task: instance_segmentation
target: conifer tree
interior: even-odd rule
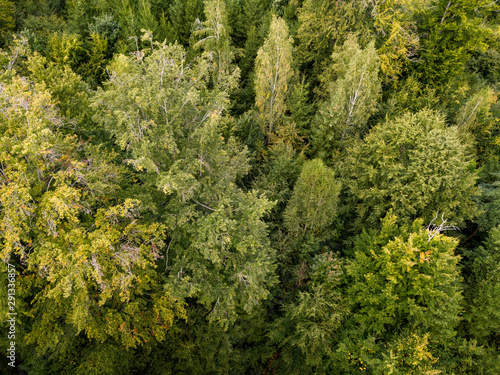
[[[414,114],[406,113],[400,117],[375,126],[361,143],[355,144],[348,149],[346,164],[342,166],[342,172],[346,179],[345,183],[349,190],[354,203],[353,208],[357,217],[357,227],[376,226],[381,217],[391,208],[398,217],[400,222],[409,223],[420,216],[428,222],[435,216],[436,212],[458,225],[463,225],[465,220],[473,218],[477,209],[472,198],[479,193],[475,183],[477,176],[471,147],[460,134],[456,127],[446,127],[443,118],[434,111],[424,110]]]
[[[473,1],[463,0],[433,0],[430,7],[424,13],[420,30],[428,34],[421,55],[426,64],[415,65],[416,70],[425,82],[430,85],[438,85],[444,83],[453,77],[459,76],[463,71],[472,51],[485,51],[487,47],[486,38],[492,31],[484,25],[483,20],[487,18],[489,14],[497,9],[497,5],[487,0],[477,0]]]
[[[284,306],[284,315],[275,321],[269,333],[271,342],[280,348],[279,364],[281,369],[290,374],[308,374],[316,372],[322,372],[330,370],[329,365],[330,360],[334,355],[342,327],[341,325],[349,312],[349,303],[346,299],[341,288],[343,273],[343,263],[333,253],[327,252],[316,256],[313,260],[306,288],[298,292],[298,297],[295,302]]]
[[[317,237],[333,229],[331,227],[336,217],[338,198],[341,187],[341,183],[335,179],[335,175],[333,170],[323,164],[320,159],[314,159],[307,162],[303,165],[301,174],[294,188],[293,194],[289,201],[284,215],[285,219],[285,225],[289,231],[299,238],[303,238],[307,234]]]
[[[173,0],[168,9],[169,27],[170,25],[169,34],[171,35],[168,42],[173,42],[175,41],[187,47],[193,24],[203,13],[203,0]]]
[[[465,315],[468,322],[469,332],[482,343],[494,342],[499,340],[500,316],[500,309],[498,296],[500,292],[500,226],[491,229],[489,236],[486,242],[471,254],[474,260],[471,267],[472,273],[468,281],[469,289],[467,295],[468,299],[467,304],[468,313]]]

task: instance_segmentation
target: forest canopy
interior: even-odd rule
[[[500,7],[497,1],[485,0],[65,0],[0,0],[0,290],[2,373],[9,374],[395,374],[500,374]]]

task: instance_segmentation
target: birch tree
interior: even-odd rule
[[[358,138],[367,131],[367,123],[370,116],[375,111],[377,102],[381,94],[381,84],[378,77],[380,61],[372,42],[364,49],[360,48],[354,36],[350,35],[343,46],[335,48],[332,58],[333,62],[331,69],[336,79],[327,84],[328,92],[328,97],[325,102],[321,103],[313,127],[313,142],[314,148],[319,155],[329,157],[335,148],[344,147],[349,140]]]
[[[192,34],[202,38],[193,46],[196,48],[202,48],[209,54],[211,59],[215,60],[215,83],[223,90],[231,90],[235,88],[239,74],[239,69],[233,64],[234,50],[230,43],[230,31],[225,1],[221,0],[206,0],[204,10],[206,21],[202,24],[197,19],[198,29]]]
[[[292,39],[289,35],[288,27],[283,19],[273,16],[268,36],[265,41],[263,46],[259,49],[256,60],[255,88],[256,96],[256,105],[259,111],[261,124],[264,133],[273,133],[277,124],[284,113],[286,109],[285,100],[288,90],[288,86],[293,73],[292,66]]]

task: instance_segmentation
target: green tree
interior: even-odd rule
[[[292,65],[292,42],[286,23],[283,19],[273,16],[268,36],[263,45],[258,52],[256,62],[255,88],[256,96],[256,105],[260,113],[260,119],[264,133],[268,134],[272,134],[284,113],[286,108],[285,100],[288,90],[288,85],[293,74]]]
[[[320,74],[326,66],[327,62],[333,51],[334,46],[342,44],[344,42],[348,32],[359,32],[360,38],[364,44],[368,41],[370,32],[368,12],[368,2],[358,2],[350,0],[333,1],[327,0],[305,0],[298,12],[298,24],[297,37],[298,41],[297,52],[297,57],[304,69],[308,71],[312,71],[312,80],[318,80]]]
[[[316,159],[308,161],[303,165],[301,173],[294,187],[293,194],[288,202],[284,215],[286,228],[295,236],[302,238],[309,234],[315,237],[321,236],[328,232],[334,230],[331,227],[337,215],[338,198],[341,188],[341,183],[335,178],[335,174],[333,170],[323,164],[320,159]]]
[[[284,315],[275,321],[269,333],[269,337],[272,343],[278,347],[280,351],[279,365],[281,370],[291,374],[308,374],[320,371],[328,371],[329,359],[333,357],[337,345],[342,322],[349,313],[349,304],[342,292],[341,285],[343,276],[342,261],[329,252],[316,256],[313,261],[307,286],[304,290],[298,292],[297,300],[293,303],[284,306]]]
[[[5,0],[0,0],[0,32],[2,35],[0,42],[3,44],[5,41],[3,35],[8,33],[13,30],[15,25],[14,18],[14,5],[11,1]]]
[[[379,36],[382,44],[378,50],[381,62],[381,70],[385,75],[387,80],[394,80],[401,76],[406,69],[406,65],[411,61],[415,61],[420,45],[420,38],[417,32],[416,15],[429,7],[430,0],[390,0],[381,2],[374,2],[372,13],[374,20],[374,27]]]
[[[239,74],[239,69],[233,65],[234,52],[230,44],[230,30],[227,17],[225,2],[221,0],[207,0],[205,3],[205,16],[207,20],[201,25],[199,25],[199,29],[194,31],[194,36],[203,36],[194,46],[196,48],[203,48],[208,54],[216,54],[212,58],[216,60],[215,67],[215,84],[223,91],[230,92],[235,88]]]
[[[443,236],[437,228],[423,228],[423,223],[421,219],[415,221],[411,227],[398,224],[398,218],[390,213],[383,219],[380,231],[369,230],[358,236],[354,242],[354,258],[347,261],[346,269],[347,283],[347,296],[352,305],[352,328],[350,340],[344,340],[338,353],[353,367],[369,368],[372,373],[387,373],[392,365],[394,373],[433,373],[425,370],[437,369],[435,363],[439,353],[432,350],[437,345],[447,346],[455,336],[460,317],[462,297],[460,272],[458,264],[460,258],[453,253],[459,241]],[[413,363],[409,361],[410,357],[414,359]],[[383,362],[384,355],[388,356]]]
[[[203,13],[203,0],[174,0],[170,5],[168,9],[169,29],[169,42],[173,42],[176,41],[182,45],[187,46],[190,38],[193,24]]]
[[[89,125],[90,115],[88,110],[89,102],[89,88],[78,74],[74,73],[68,65],[60,65],[48,60],[40,54],[36,53],[28,57],[28,69],[31,74],[31,78],[37,83],[43,83],[46,89],[51,94],[54,104],[58,107],[60,116],[64,118],[68,122],[67,126],[61,129],[81,135],[90,133]]]
[[[393,120],[389,120],[374,127],[362,143],[355,144],[348,149],[346,162],[342,167],[345,183],[353,200],[357,219],[357,229],[367,225],[376,227],[381,217],[391,208],[402,223],[410,223],[419,216],[429,222],[438,211],[457,224],[462,226],[464,221],[474,217],[476,210],[473,197],[479,193],[475,185],[477,175],[471,146],[465,141],[456,127],[446,127],[443,118],[434,111],[424,110],[414,114],[407,113]]]
[[[482,193],[479,199],[478,205],[481,213],[478,216],[477,222],[483,231],[488,232],[493,228],[500,225],[500,173],[497,172],[492,174],[489,178],[485,179],[479,184]]]
[[[483,245],[476,249],[472,255],[474,260],[471,266],[472,272],[468,281],[467,306],[468,313],[464,315],[468,323],[470,334],[484,344],[496,342],[500,339],[498,332],[500,327],[500,313],[498,296],[500,292],[500,225],[490,230],[488,239]]]
[[[239,311],[251,312],[269,293],[269,288],[274,282],[274,252],[270,247],[265,224],[260,218],[274,205],[256,191],[243,192],[236,184],[236,179],[249,171],[247,151],[231,137],[225,140],[224,130],[230,120],[223,115],[229,103],[227,93],[208,87],[207,79],[213,63],[207,54],[192,62],[187,62],[185,50],[181,46],[153,43],[154,51],[145,57],[128,58],[122,55],[116,57],[110,68],[112,77],[96,95],[93,105],[96,111],[94,119],[114,136],[117,144],[125,152],[126,162],[133,166],[144,182],[143,188],[162,192],[158,198],[162,205],[159,215],[168,228],[169,250],[165,258],[165,266],[168,277],[167,289],[180,298],[194,298],[206,308],[212,321],[218,321],[227,326],[236,320]]]
[[[375,112],[377,102],[380,97],[381,85],[378,77],[380,62],[373,43],[370,43],[363,51],[358,44],[354,35],[350,35],[341,47],[336,47],[332,55],[333,63],[331,69],[336,79],[328,83],[328,97],[325,102],[321,103],[318,109],[318,114],[314,122],[312,139],[315,151],[321,158],[327,158],[332,155],[335,149],[344,147],[350,140],[360,138],[367,129],[368,118]]]
[[[423,12],[423,22],[420,26],[420,31],[429,34],[423,43],[421,56],[425,64],[415,66],[419,74],[426,83],[438,87],[453,77],[459,76],[462,72],[473,51],[485,51],[487,47],[485,43],[486,38],[492,31],[484,25],[483,20],[493,11],[497,8],[496,4],[487,0],[477,0],[473,1],[463,0],[432,0],[429,9]]]
[[[19,283],[16,309],[24,312],[19,323],[22,328],[18,343],[21,356],[33,366],[46,356],[68,355],[65,351],[79,342],[94,355],[108,345],[130,348],[162,340],[175,318],[185,316],[183,302],[164,291],[164,275],[155,269],[164,247],[164,225],[141,219],[143,211],[138,200],[120,198],[119,192],[123,177],[123,169],[109,162],[110,156],[98,148],[82,145],[71,135],[65,135],[60,129],[63,123],[49,94],[41,85],[35,87],[24,79],[14,78],[10,84],[2,84],[1,104],[8,114],[0,120],[1,139],[0,154],[0,235],[2,260],[16,265]],[[65,363],[67,369],[85,365],[82,361],[77,364]],[[96,342],[104,345],[91,346]]]

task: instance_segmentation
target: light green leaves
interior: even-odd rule
[[[460,225],[475,215],[475,205],[472,199],[479,192],[475,186],[476,174],[473,169],[473,155],[470,147],[460,135],[457,128],[446,127],[441,116],[429,110],[424,110],[414,114],[406,114],[392,121],[388,121],[374,127],[362,143],[357,144],[348,149],[348,158],[342,172],[347,179],[346,183],[353,197],[357,201],[356,210],[359,225],[367,222],[373,225],[391,208],[402,222],[409,223],[417,217],[422,217],[429,222],[438,210],[452,221]]]
[[[255,90],[256,92],[256,105],[260,113],[262,128],[265,133],[273,133],[277,124],[284,113],[286,108],[285,104],[285,100],[288,90],[288,85],[293,74],[292,65],[292,39],[289,35],[288,27],[283,19],[274,16],[270,28],[268,36],[265,41],[263,46],[259,49],[256,60]]]
[[[375,112],[377,102],[381,94],[381,85],[378,75],[380,67],[380,60],[372,42],[364,49],[360,48],[355,38],[352,34],[341,47],[336,47],[332,55],[333,64],[331,68],[333,77],[331,82],[326,83],[328,91],[328,98],[319,107],[318,113],[313,125],[313,143],[317,154],[327,159],[338,148],[342,148],[352,140],[360,138],[367,129],[368,118]]]
[[[341,188],[341,183],[337,181],[333,170],[323,164],[320,159],[315,159],[305,163],[300,176],[294,188],[293,195],[289,201],[284,215],[285,219],[285,224],[289,231],[300,238],[308,233],[317,236],[329,230],[337,215],[338,196]]]

